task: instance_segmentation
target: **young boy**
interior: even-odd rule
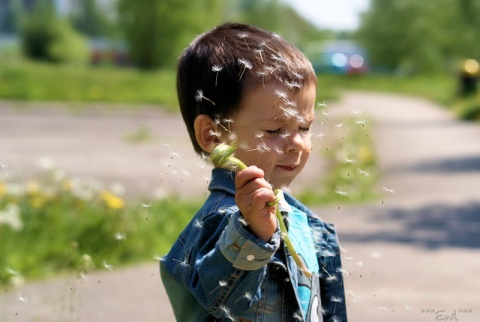
[[[346,308],[339,247],[334,227],[322,221],[305,206],[285,192],[286,203],[276,205],[274,189],[286,189],[303,168],[311,152],[310,127],[313,121],[316,96],[316,76],[308,59],[296,48],[277,35],[248,25],[228,23],[217,27],[195,39],[183,53],[178,63],[177,90],[181,111],[196,153],[208,156],[219,143],[236,144],[235,156],[249,167],[238,172],[217,167],[213,169],[209,186],[210,194],[205,203],[182,233],[170,251],[160,262],[162,279],[178,321],[347,321]],[[290,240],[308,270],[301,269],[292,258],[292,250],[284,244],[276,215],[276,207],[280,207]]]

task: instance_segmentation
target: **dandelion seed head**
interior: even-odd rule
[[[394,188],[390,188],[384,187],[381,189],[386,192],[388,192],[392,194],[395,193],[395,189]]]
[[[285,139],[291,136],[291,133],[289,132],[284,132],[286,133],[281,133],[280,136],[282,139]]]
[[[368,177],[370,175],[367,171],[357,168],[357,173],[362,176]]]
[[[113,269],[113,265],[108,264],[104,259],[103,261],[103,265],[107,270],[111,271]]]
[[[280,155],[284,154],[284,152],[281,148],[277,147],[274,147],[275,152],[279,155]]]
[[[253,298],[252,294],[249,292],[247,291],[245,292],[243,297],[249,301],[251,301]]]
[[[288,98],[288,94],[287,92],[276,89],[274,92],[274,93],[277,97],[281,98],[286,101]]]
[[[239,219],[238,217],[238,220],[242,225],[246,227],[246,226],[250,225],[249,224],[245,218],[244,217],[240,217]]]
[[[213,67],[212,65],[212,70],[213,72],[217,72],[217,73],[223,70],[223,66],[219,65],[214,65]]]
[[[249,60],[242,58],[238,58],[238,63],[242,65],[243,65],[244,70],[245,69],[252,69],[253,65]]]
[[[114,236],[117,241],[120,241],[126,239],[126,235],[124,233],[118,232],[114,234]]]
[[[17,298],[20,302],[27,303],[28,303],[28,299],[24,296],[23,297],[20,293],[19,295],[18,293]]]
[[[343,301],[343,299],[341,297],[331,296],[330,300],[333,302],[338,303],[342,303]]]
[[[203,229],[203,224],[200,220],[196,219],[194,223],[194,228],[197,229]]]
[[[335,123],[334,126],[334,128],[341,129],[343,128],[343,124],[341,123]]]
[[[292,317],[294,317],[292,318],[296,321],[303,321],[303,316],[302,314],[298,312],[294,312]]]

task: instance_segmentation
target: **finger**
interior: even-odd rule
[[[253,180],[259,178],[263,178],[264,174],[263,170],[255,166],[251,166],[246,169],[242,170],[238,172],[237,173],[235,177],[235,185],[237,190],[241,189],[247,184]]]

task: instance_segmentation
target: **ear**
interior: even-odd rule
[[[200,114],[195,118],[194,123],[194,127],[195,135],[197,142],[202,149],[202,150],[206,152],[211,153],[215,146],[220,143],[220,138],[214,133],[217,133],[217,127],[213,121],[208,115],[204,114]]]

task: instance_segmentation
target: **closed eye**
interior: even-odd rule
[[[274,136],[279,135],[282,129],[280,128],[273,130],[265,130],[266,133],[272,136]]]

